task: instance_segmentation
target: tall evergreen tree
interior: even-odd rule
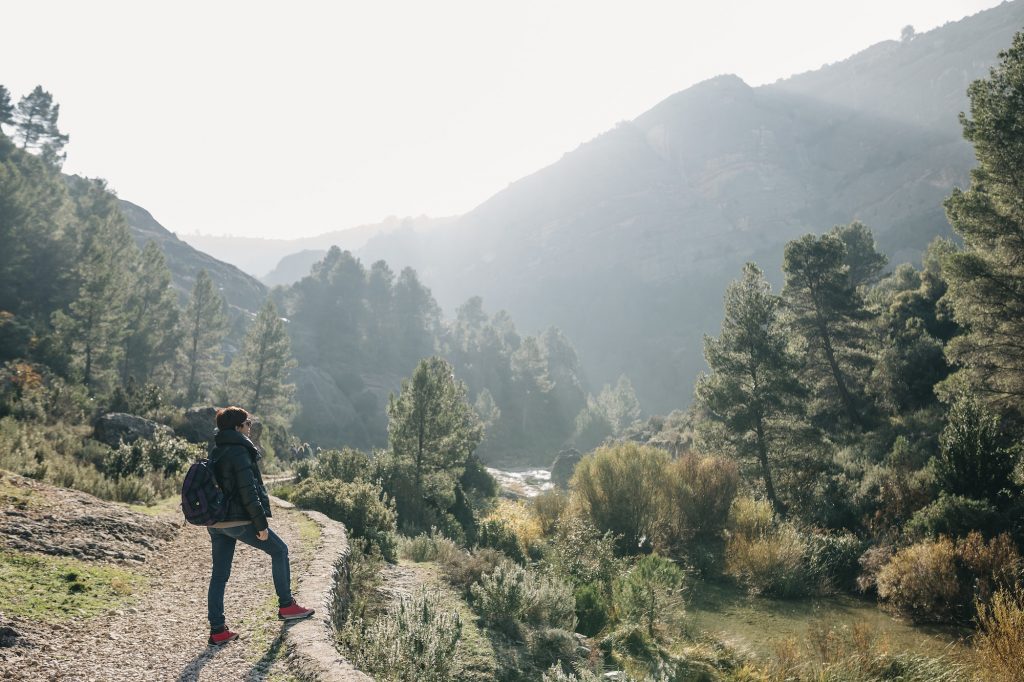
[[[293,411],[292,400],[296,386],[287,382],[289,371],[296,366],[291,351],[289,338],[273,301],[268,300],[257,315],[248,332],[240,352],[234,359],[231,366],[230,383],[234,395],[239,397],[243,405],[252,412],[280,421],[286,421]]]
[[[20,100],[14,112],[15,136],[20,140],[22,149],[37,152],[47,161],[59,166],[65,158],[64,147],[68,143],[69,136],[60,132],[57,123],[59,117],[60,105],[53,102],[52,94],[37,86]]]
[[[819,237],[810,234],[786,244],[784,255],[785,283],[782,296],[790,324],[802,344],[805,355],[804,368],[818,404],[815,410],[824,419],[844,415],[849,424],[864,428],[867,424],[867,406],[863,392],[863,384],[870,369],[871,358],[868,352],[870,336],[865,323],[869,317],[861,296],[850,279],[844,242],[835,233]]]
[[[964,250],[948,256],[943,269],[949,284],[948,298],[952,301],[957,320],[965,326],[965,333],[953,339],[946,349],[950,359],[961,366],[956,376],[983,400],[996,408],[1020,411],[1024,397],[1024,217],[1024,134],[1024,33],[1015,34],[1011,48],[1000,53],[1000,63],[991,70],[988,78],[973,82],[968,89],[972,116],[961,115],[964,137],[973,144],[978,164],[971,172],[971,186],[966,192],[956,188],[944,205],[951,224],[964,241]]]
[[[204,398],[216,370],[220,365],[221,343],[227,331],[227,319],[224,309],[224,301],[216,291],[213,282],[205,270],[199,270],[189,303],[185,312],[183,333],[184,343],[181,361],[186,404],[191,405]]]
[[[128,281],[128,266],[138,253],[114,196],[99,181],[86,181],[76,192],[76,219],[79,223],[81,240],[74,275],[78,283],[78,294],[67,310],[54,313],[54,327],[72,356],[73,364],[80,372],[83,383],[92,393],[101,393],[110,387],[111,380],[116,376],[117,362],[125,329],[124,302]]]
[[[14,109],[12,104],[9,90],[4,86],[0,84],[0,134],[3,134],[2,125],[11,125],[14,121],[13,115]]]
[[[839,238],[845,246],[844,262],[847,268],[850,283],[856,290],[877,282],[888,261],[887,257],[878,250],[871,230],[861,222],[855,221],[847,225],[837,225],[829,233]]]
[[[447,361],[435,356],[423,359],[416,367],[410,379],[404,380],[399,394],[391,396],[387,410],[389,419],[388,430],[390,448],[408,484],[408,495],[398,498],[400,515],[404,507],[406,519],[414,518],[428,505],[445,509],[454,502],[455,486],[464,469],[465,463],[482,439],[482,427],[479,418],[467,401],[465,385],[454,378],[453,369]]]
[[[712,437],[732,450],[738,458],[756,461],[767,497],[777,512],[784,513],[785,507],[776,491],[773,471],[778,464],[789,423],[800,411],[799,401],[802,389],[797,380],[797,363],[787,349],[787,338],[779,320],[780,299],[773,295],[760,269],[754,263],[746,263],[741,279],[728,286],[725,299],[725,316],[719,338],[705,337],[705,356],[711,372],[700,377],[696,389],[697,398],[712,420],[722,426]]]
[[[127,386],[131,377],[141,384],[155,380],[158,369],[173,362],[181,339],[179,323],[180,313],[175,292],[171,286],[171,274],[162,251],[156,243],[151,241],[146,246],[129,274],[130,283],[127,289],[125,305],[125,333],[122,343],[121,378],[122,386]]]

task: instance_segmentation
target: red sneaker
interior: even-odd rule
[[[307,618],[314,614],[315,610],[302,607],[293,599],[290,605],[285,607],[279,608],[278,614],[280,620],[295,620]]]
[[[238,633],[233,632],[226,628],[216,633],[211,633],[208,640],[208,644],[211,646],[216,646],[223,645],[239,637]]]

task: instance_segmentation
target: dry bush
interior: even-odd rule
[[[483,520],[484,524],[500,524],[514,535],[518,547],[522,556],[527,556],[532,545],[542,538],[544,533],[540,521],[524,501],[516,500],[501,499],[490,513]]]
[[[977,602],[977,621],[979,630],[974,643],[974,657],[983,679],[993,682],[1018,682],[1024,679],[1024,592],[1018,587],[996,591],[988,604]]]
[[[665,487],[665,521],[662,525],[670,535],[667,542],[669,546],[680,545],[695,538],[712,538],[720,536],[726,525],[739,482],[739,474],[735,463],[721,458],[685,454],[667,465]]]
[[[728,517],[728,528],[734,534],[752,538],[760,537],[766,534],[774,524],[774,512],[771,505],[767,500],[748,497],[738,497],[732,502]]]
[[[912,618],[915,622],[948,621],[954,617],[958,609],[958,598],[960,594],[960,585],[957,574],[956,549],[952,541],[944,537],[934,541],[926,541],[912,545],[897,552],[878,574],[876,584],[879,597],[901,612]]]
[[[795,528],[787,524],[782,524],[777,529],[752,537],[742,534],[737,534],[730,538],[726,550],[726,572],[734,577],[752,593],[785,598],[801,596],[807,593],[810,581],[806,571],[805,557],[807,550],[806,542]]]
[[[558,488],[552,488],[541,493],[530,500],[530,507],[533,514],[540,527],[543,537],[549,537],[555,533],[559,520],[568,506],[568,496]]]

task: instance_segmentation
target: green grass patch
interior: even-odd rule
[[[0,471],[0,505],[9,505],[20,509],[24,509],[37,506],[38,501],[32,493],[31,488],[16,485],[13,483],[12,476],[6,472]]]
[[[0,594],[4,594],[3,611],[8,616],[52,622],[95,616],[121,606],[144,587],[143,578],[127,569],[85,562],[73,559],[6,551],[0,551]]]

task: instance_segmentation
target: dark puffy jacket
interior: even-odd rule
[[[269,497],[257,464],[260,454],[253,443],[240,432],[233,430],[223,430],[215,434],[215,445],[210,453],[210,460],[214,462],[214,471],[228,501],[228,506],[225,521],[251,521],[258,532],[268,528],[267,518],[272,516],[270,508]]]

